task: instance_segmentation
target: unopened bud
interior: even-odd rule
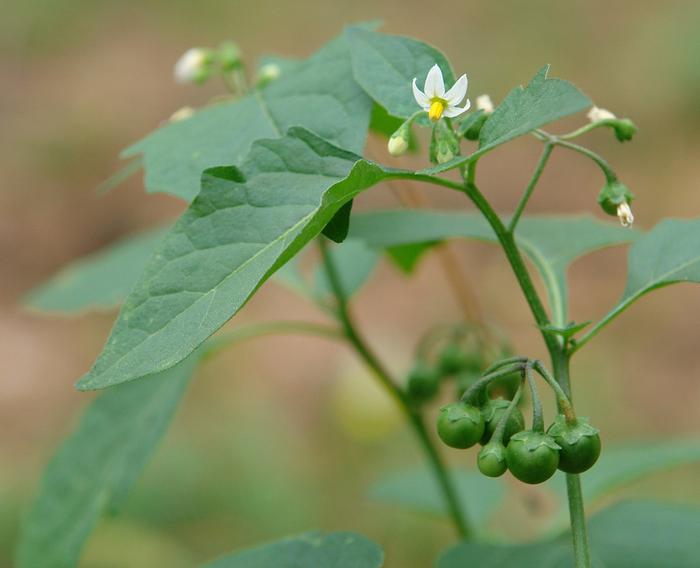
[[[633,223],[634,219],[630,205],[634,197],[631,191],[623,184],[617,180],[610,180],[603,188],[599,194],[598,198],[598,202],[604,212],[612,216],[617,216],[623,226],[628,227]]]
[[[231,42],[224,42],[219,48],[217,55],[222,71],[232,71],[242,66],[242,58],[241,51],[235,43]]]
[[[613,120],[617,118],[611,111],[597,107],[598,106],[593,106],[588,113],[587,116],[590,121],[594,123],[609,120]]]
[[[476,97],[476,109],[484,111],[487,114],[491,114],[494,110],[494,106],[492,100],[488,94],[483,94]]]
[[[211,65],[213,60],[213,56],[210,50],[202,48],[191,48],[184,53],[176,63],[174,69],[174,74],[175,80],[179,83],[203,83],[211,76]]]
[[[629,227],[633,224],[634,220],[634,216],[631,209],[629,203],[625,202],[618,205],[617,210],[617,215],[623,227]]]
[[[274,63],[268,63],[261,66],[258,72],[257,83],[257,87],[263,87],[278,78],[281,74],[281,70],[280,66]]]
[[[460,145],[458,137],[453,130],[449,127],[445,121],[439,121],[434,125],[433,130],[430,147],[430,159],[435,163],[440,164],[448,162],[460,154]]]
[[[191,117],[194,113],[194,108],[186,106],[179,109],[172,114],[169,119],[170,122],[179,122],[187,119]]]

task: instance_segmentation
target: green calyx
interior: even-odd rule
[[[241,67],[242,65],[242,55],[240,50],[236,44],[232,42],[223,42],[216,53],[216,56],[223,71],[232,71]]]
[[[477,465],[480,472],[489,477],[498,477],[504,474],[507,470],[506,449],[500,442],[490,442],[481,449],[477,458]]]
[[[634,194],[623,184],[616,179],[612,179],[607,182],[598,195],[598,203],[606,214],[616,217],[618,206],[624,203],[631,203],[634,198]]]

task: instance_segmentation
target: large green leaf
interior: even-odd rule
[[[519,86],[512,90],[486,121],[480,131],[479,148],[476,154],[481,155],[500,145],[552,122],[583,110],[591,106],[590,99],[569,82],[561,79],[547,79],[549,65],[544,65],[526,87]],[[436,173],[454,168],[474,158],[474,155],[456,159],[425,171]]]
[[[206,565],[207,568],[379,568],[383,565],[384,557],[382,550],[378,545],[360,534],[347,532],[324,533],[313,532],[270,543],[235,553]]]
[[[612,491],[625,486],[644,477],[676,467],[700,462],[700,440],[667,440],[651,444],[647,442],[620,446],[605,447],[596,465],[583,476],[582,483],[585,503],[592,503],[609,495]],[[554,489],[559,497],[561,509],[559,517],[555,524],[561,523],[569,517],[566,508],[566,489],[563,474],[558,474],[550,483],[550,487]]]
[[[700,557],[697,536],[700,532],[700,509],[674,505],[640,502],[629,502],[615,505],[594,516],[589,523],[589,530],[594,568],[697,568]],[[465,566],[477,566],[481,568],[572,568],[574,564],[569,535],[565,535],[556,539],[521,545],[494,545],[479,543],[462,543],[446,551],[438,561],[437,568],[461,568]]]
[[[160,228],[139,235],[126,238],[93,254],[80,259],[68,265],[47,282],[34,290],[27,296],[26,301],[30,306],[43,310],[69,312],[85,309],[101,308],[106,309],[118,306],[126,297],[156,246],[166,233],[165,229]]]
[[[75,567],[85,541],[103,513],[116,510],[120,505],[145,466],[167,427],[180,401],[199,357],[196,352],[177,366],[139,382],[120,386],[103,393],[87,408],[78,426],[52,459],[44,474],[39,495],[23,525],[20,535],[17,553],[17,565],[21,568],[51,567],[52,568]]]
[[[636,241],[629,251],[627,285],[620,301],[589,333],[593,335],[638,299],[650,291],[672,284],[682,282],[700,282],[700,219],[688,220],[667,219],[662,221]]]
[[[617,225],[601,222],[586,216],[571,217],[526,217],[521,219],[516,232],[517,243],[533,262],[542,276],[548,290],[553,322],[562,325],[566,322],[567,305],[566,272],[568,265],[581,255],[603,247],[631,241],[637,234]],[[495,242],[496,237],[489,225],[481,215],[476,213],[451,213],[419,210],[392,210],[355,215],[349,238],[364,240],[370,246],[385,248],[422,243],[430,243],[450,238],[463,237]]]
[[[78,384],[81,389],[103,388],[167,369],[182,360],[237,312],[264,281],[317,235],[340,207],[364,189],[391,175],[380,167],[332,145],[306,130],[295,128],[285,138],[257,141],[242,168],[215,168],[204,173],[202,191],[157,249],[123,307],[102,354],[93,368]]]
[[[449,514],[443,494],[432,472],[425,469],[416,469],[391,474],[383,478],[371,488],[370,495],[373,499],[402,506],[423,513],[434,515],[445,516]],[[460,503],[473,527],[483,528],[502,500],[505,494],[505,486],[502,479],[489,479],[476,472],[454,469],[449,472],[456,488]]]
[[[189,119],[165,125],[123,152],[124,158],[142,153],[146,173],[145,182],[148,192],[166,192],[190,200],[199,193],[201,172],[209,167],[241,163],[255,140],[283,135],[291,126],[303,126],[333,143],[357,153],[362,152],[367,132],[372,103],[353,78],[349,51],[346,38],[340,37],[323,48],[309,59],[290,68],[267,87],[237,101],[218,103],[198,111]]]
[[[355,78],[365,91],[392,116],[405,118],[420,110],[412,93],[412,79],[417,78],[421,89],[430,68],[436,63],[441,67],[447,88],[451,86],[455,79],[449,63],[442,53],[434,47],[412,38],[383,34],[357,27],[351,27],[346,30],[346,35],[349,39],[352,57],[352,67]]]

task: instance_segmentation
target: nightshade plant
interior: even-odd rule
[[[348,343],[395,400],[426,456],[430,477],[418,472],[388,478],[373,490],[374,495],[448,515],[462,543],[447,550],[436,563],[441,568],[472,566],[680,567],[698,565],[695,541],[700,515],[696,509],[649,503],[629,503],[608,508],[590,519],[590,540],[583,506],[621,483],[668,466],[700,459],[698,444],[679,441],[601,450],[600,431],[573,411],[569,359],[638,298],[652,290],[680,281],[700,282],[700,220],[666,220],[644,234],[632,228],[632,194],[602,157],[575,141],[594,130],[608,130],[622,142],[633,138],[635,124],[597,107],[572,83],[548,77],[548,66],[541,68],[525,87],[515,87],[495,109],[488,96],[479,96],[471,113],[466,74],[456,79],[444,54],[415,39],[382,34],[370,26],[352,26],[307,60],[267,59],[251,87],[237,46],[189,50],[176,66],[176,79],[187,83],[222,78],[231,94],[199,110],[181,109],[167,123],[123,153],[133,159],[115,181],[143,167],[147,192],[166,192],[191,203],[173,227],[134,237],[72,266],[30,296],[29,302],[39,308],[64,311],[121,304],[119,315],[100,357],[76,385],[79,390],[103,390],[46,469],[36,502],[24,521],[17,550],[18,567],[75,566],[84,544],[101,515],[118,510],[162,436],[198,363],[236,341],[273,333],[312,333]],[[392,376],[357,327],[349,304],[383,251],[409,275],[424,253],[455,237],[498,243],[506,256],[551,359],[548,363],[514,353],[503,333],[475,319],[426,331],[405,381]],[[500,478],[507,470],[525,483],[542,483],[559,469],[565,473],[570,529],[554,523],[540,540],[524,544],[495,544],[486,537],[485,526],[503,488]],[[221,558],[209,566],[296,566],[379,567],[384,562],[380,546],[355,533],[309,533]],[[604,177],[598,201],[604,213],[620,218],[608,223],[589,216],[529,217],[523,213],[554,150],[572,151],[595,163]],[[566,267],[575,259],[602,247],[630,243],[628,283],[618,304],[596,324],[569,322]],[[542,145],[542,154],[513,214],[497,214],[476,181],[479,158],[524,135]],[[286,321],[238,327],[216,334],[270,277],[317,303],[331,320],[328,324]],[[408,208],[359,214],[352,211],[353,198],[380,183],[407,180],[458,192],[476,212],[443,212]],[[436,431],[446,444],[458,449],[483,444],[474,461],[483,475],[447,470],[425,411],[448,381],[456,398],[439,412]],[[415,149],[417,129],[430,131],[429,166],[416,172],[395,167],[390,158]],[[387,166],[362,156],[370,130],[385,139],[388,147]],[[564,135],[543,130],[550,122],[589,110],[586,125]],[[310,283],[295,260],[303,249],[315,246],[321,251],[316,277]],[[545,420],[540,399],[541,390],[553,393],[560,415]],[[547,291],[546,301],[538,294],[525,259],[531,260]],[[528,392],[533,416],[528,426],[519,405]]]

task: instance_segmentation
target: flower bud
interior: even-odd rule
[[[174,69],[174,76],[176,81],[183,84],[188,83],[193,83],[202,84],[211,76],[213,57],[211,50],[200,48],[191,48],[184,53],[176,63]]]
[[[494,110],[494,106],[492,100],[488,94],[483,94],[476,97],[476,109],[484,111],[485,114],[491,114]]]
[[[408,119],[392,134],[388,142],[388,150],[391,155],[396,157],[405,154],[409,147],[410,143],[411,132],[410,129],[411,119]]]
[[[637,130],[636,126],[629,118],[617,118],[612,112],[593,106],[587,115],[590,121],[595,124],[600,123],[600,126],[608,126],[614,129],[616,138],[621,142],[627,141],[632,139]]]
[[[628,227],[633,223],[634,219],[631,209],[630,204],[634,198],[632,192],[623,184],[617,180],[610,180],[603,188],[600,192],[598,198],[598,202],[604,212],[610,215],[617,216],[624,227]]]
[[[184,106],[176,111],[170,116],[169,121],[172,122],[179,122],[187,119],[191,117],[195,112],[193,108],[189,106]]]
[[[448,162],[460,154],[460,146],[458,137],[445,121],[440,121],[434,124],[430,147],[430,158],[434,163],[441,164]]]
[[[242,66],[242,58],[240,50],[234,42],[226,42],[220,45],[217,55],[222,71],[232,71]]]
[[[257,81],[256,83],[259,88],[261,88],[267,85],[276,79],[281,75],[281,70],[280,66],[274,63],[268,63],[261,66],[258,71]]]

